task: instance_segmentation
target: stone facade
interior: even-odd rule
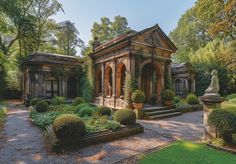
[[[136,80],[138,84],[138,88],[143,90],[146,96],[146,102],[153,100],[158,104],[161,104],[161,94],[165,86],[164,81],[165,77],[170,75],[171,54],[175,52],[177,49],[171,41],[164,33],[158,25],[143,30],[139,32],[134,32],[132,31],[118,37],[100,46],[97,37],[94,43],[94,52],[89,56],[92,58],[95,70],[95,80],[96,82],[95,87],[96,93],[95,103],[118,108],[122,108],[126,106],[126,103],[124,99],[124,88],[125,80],[128,75]]]
[[[23,62],[24,86],[23,93],[25,99],[36,97],[40,97],[48,99],[54,98],[52,97],[57,96],[62,96],[70,98],[76,98],[79,85],[79,79],[75,74],[75,70],[79,63],[77,58],[75,57],[56,54],[43,53],[35,52],[27,57]]]
[[[182,97],[186,97],[188,93],[192,92],[193,94],[195,91],[195,72],[193,66],[188,62],[180,64],[172,64],[171,67],[172,76],[174,91],[175,89],[176,94]]]

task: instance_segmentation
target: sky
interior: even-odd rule
[[[178,21],[181,16],[185,11],[193,6],[196,0],[59,0],[63,7],[65,13],[61,12],[57,13],[53,18],[58,22],[69,20],[73,23],[75,23],[76,28],[78,29],[80,33],[79,37],[87,44],[90,39],[91,41],[91,29],[94,22],[100,22],[100,18],[105,16],[113,20],[114,16],[120,15],[126,17],[131,28],[136,31],[139,31],[157,24],[161,27],[164,32],[168,35],[170,31],[176,27]]]

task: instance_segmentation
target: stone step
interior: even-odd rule
[[[179,110],[177,109],[164,109],[166,110],[162,110],[150,111],[144,111],[145,115],[150,116],[164,114],[168,113],[179,112]]]
[[[159,109],[159,111],[162,110],[166,110],[169,108],[164,106],[157,107],[159,106],[154,106],[150,107],[145,107],[141,110],[144,112],[158,111]]]
[[[183,114],[180,112],[171,112],[173,113],[159,114],[160,115],[147,116],[148,119],[158,119],[168,117],[179,115]]]

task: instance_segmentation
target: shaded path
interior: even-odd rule
[[[45,149],[42,133],[40,129],[32,126],[28,117],[28,111],[23,107],[17,107],[12,104],[11,103],[4,132],[7,137],[2,149],[0,149],[0,164],[19,164],[38,163],[43,164],[54,163],[58,164],[89,163],[111,163],[123,160],[129,157],[148,151],[152,149],[161,147],[173,141],[173,137],[177,134],[183,134],[179,137],[188,137],[187,131],[191,130],[192,136],[196,131],[196,136],[201,136],[201,126],[197,125],[195,127],[195,123],[191,118],[189,123],[183,119],[187,120],[190,116],[200,120],[199,116],[202,113],[192,113],[164,120],[156,121],[147,121],[143,120],[139,122],[145,126],[145,133],[140,134],[114,141],[90,146],[85,148],[82,148],[70,153],[63,155],[50,155]]]

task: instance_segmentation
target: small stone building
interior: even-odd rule
[[[178,64],[172,64],[171,67],[172,76],[174,91],[175,89],[176,94],[182,97],[186,97],[188,93],[192,92],[193,94],[195,91],[195,71],[191,63],[187,62],[186,63]]]
[[[89,55],[92,58],[95,70],[95,79],[96,83],[95,87],[96,93],[95,103],[112,107],[119,108],[125,107],[126,103],[124,99],[124,87],[126,76],[130,76],[136,80],[138,84],[138,88],[143,90],[146,96],[146,102],[154,99],[157,104],[161,104],[161,92],[166,88],[165,77],[171,76],[170,72],[171,54],[175,52],[177,48],[165,34],[158,25],[143,30],[139,32],[132,31],[115,38],[104,44],[100,45],[98,40],[96,37],[93,46],[95,51]]]
[[[52,98],[55,96],[62,96],[70,98],[73,98],[77,96],[77,92],[79,87],[79,80],[76,74],[76,69],[79,64],[78,58],[77,57],[55,54],[35,52],[27,57],[23,62],[23,72],[24,76],[23,84],[24,82],[23,94],[25,99],[35,97],[40,97],[48,99]]]

